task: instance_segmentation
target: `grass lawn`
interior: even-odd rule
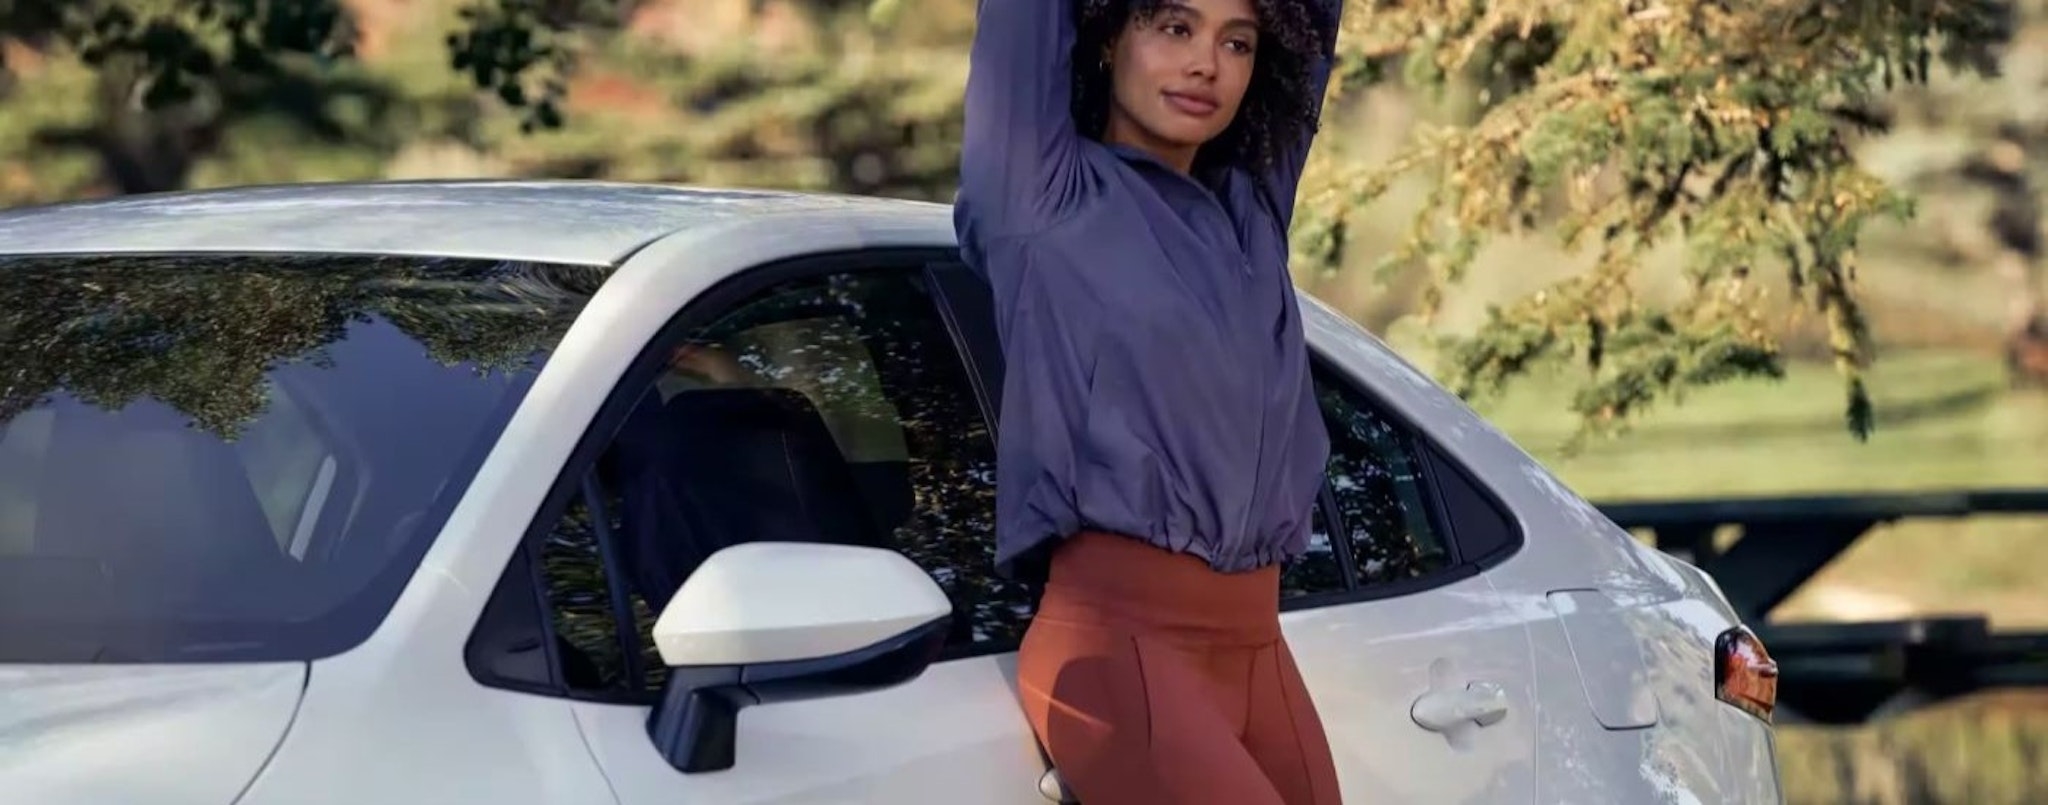
[[[1954,803],[1958,805],[2028,805],[2048,801],[2048,695],[2005,693],[1984,696],[1891,721],[1849,730],[1780,728],[1779,758],[1788,802],[1798,805]]]
[[[1654,410],[1622,436],[1589,440],[1575,456],[1558,449],[1578,425],[1566,406],[1573,386],[1562,377],[1533,378],[1501,399],[1480,401],[1475,407],[1543,460],[1575,488],[1595,500],[1911,491],[1995,487],[2048,487],[2048,395],[2009,393],[2000,364],[1993,357],[1939,352],[1884,355],[1870,375],[1878,424],[1869,442],[1856,442],[1842,423],[1843,384],[1829,366],[1792,365],[1785,380],[1744,382],[1696,392],[1681,402]]]

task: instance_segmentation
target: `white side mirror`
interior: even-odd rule
[[[936,659],[948,636],[952,610],[949,600],[928,574],[900,554],[877,548],[827,544],[762,542],[736,545],[716,552],[694,571],[662,611],[653,630],[655,644],[670,671],[661,703],[649,717],[650,737],[672,766],[686,773],[722,770],[734,765],[738,712],[755,704],[861,693],[892,687],[916,678]]]
[[[668,666],[729,666],[819,659],[856,651],[951,615],[951,603],[927,573],[899,553],[876,548],[826,544],[761,542],[735,545],[716,552],[696,569],[662,611],[653,629],[653,639]]]

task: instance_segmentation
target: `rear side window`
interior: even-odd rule
[[[1386,415],[1357,391],[1325,371],[1317,371],[1316,393],[1329,433],[1331,447],[1326,477],[1335,509],[1332,529],[1348,547],[1357,585],[1362,588],[1426,577],[1452,565],[1450,546],[1432,514],[1431,488],[1423,470],[1422,452],[1413,433]]]
[[[490,261],[362,256],[0,257],[0,440],[0,662],[166,662],[312,659],[348,649],[372,632],[407,581],[553,346],[605,276],[604,268]]]

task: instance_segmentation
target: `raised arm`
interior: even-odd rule
[[[970,57],[970,72],[966,86],[959,205],[989,235],[1012,235],[1032,232],[1057,220],[1075,186],[1077,142],[1070,111],[1071,81],[1070,52],[1074,44],[1073,0],[982,0]]]
[[[1274,160],[1263,177],[1283,226],[1290,224],[1302,173],[1314,140],[1314,132],[1304,132],[1302,137],[1285,151],[1274,155]],[[1326,24],[1323,41],[1318,43],[1319,51],[1310,57],[1310,119],[1320,120],[1323,102],[1335,63],[1335,48],[1345,0],[1305,0],[1316,11],[1325,15]]]

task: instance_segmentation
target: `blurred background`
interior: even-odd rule
[[[1880,622],[1923,637],[1911,624],[1964,624],[1959,645],[1991,646],[1977,631],[2048,633],[2048,498],[1930,496],[1970,489],[2048,490],[2048,326],[2043,326],[2042,189],[2048,181],[2048,15],[2026,6],[2001,78],[1946,76],[1893,95],[1893,129],[1858,143],[1864,165],[1918,197],[1915,219],[1866,232],[1858,284],[1876,339],[1874,435],[1859,442],[1842,427],[1842,383],[1829,365],[1825,329],[1787,304],[1778,324],[1790,360],[1783,381],[1734,383],[1663,402],[1627,431],[1567,448],[1580,421],[1569,409],[1570,377],[1539,373],[1478,407],[1583,493],[1667,545],[1683,532],[1710,553],[1762,528],[1750,497],[1801,497],[1773,516],[1778,532],[1853,526],[1859,534],[1787,595],[1761,605],[1774,625]],[[450,65],[448,34],[461,25],[459,0],[344,0],[358,58],[216,75],[215,89],[187,103],[145,108],[131,74],[90,67],[0,1],[0,207],[212,186],[311,181],[461,177],[560,177],[794,188],[947,200],[951,193],[974,0],[918,0],[885,27],[870,25],[866,3],[835,0],[638,0],[571,38],[583,57],[561,88],[564,126],[527,132],[523,115]],[[1835,648],[1785,638],[1786,664],[1862,692],[1844,699],[1811,694],[1826,718],[1788,717],[1780,733],[1785,782],[1796,803],[2048,803],[2048,688],[2004,684],[2044,676],[2048,639],[1996,640],[1995,659],[1906,639],[1786,631]],[[1378,276],[1363,267],[1396,243],[1428,187],[1416,177],[1351,219],[1350,264],[1335,272],[1297,272],[1299,285],[1376,331],[1428,370],[1438,366],[1428,335],[1473,329],[1492,304],[1505,303],[1587,267],[1588,257],[1560,252],[1549,235],[1494,240],[1428,323],[1415,316],[1425,279],[1420,269]],[[1386,161],[1423,125],[1471,122],[1483,88],[1454,81],[1441,93],[1384,85],[1349,95],[1327,115],[1323,137],[1346,161]],[[1678,292],[1677,247],[1653,256],[1643,293]]]

